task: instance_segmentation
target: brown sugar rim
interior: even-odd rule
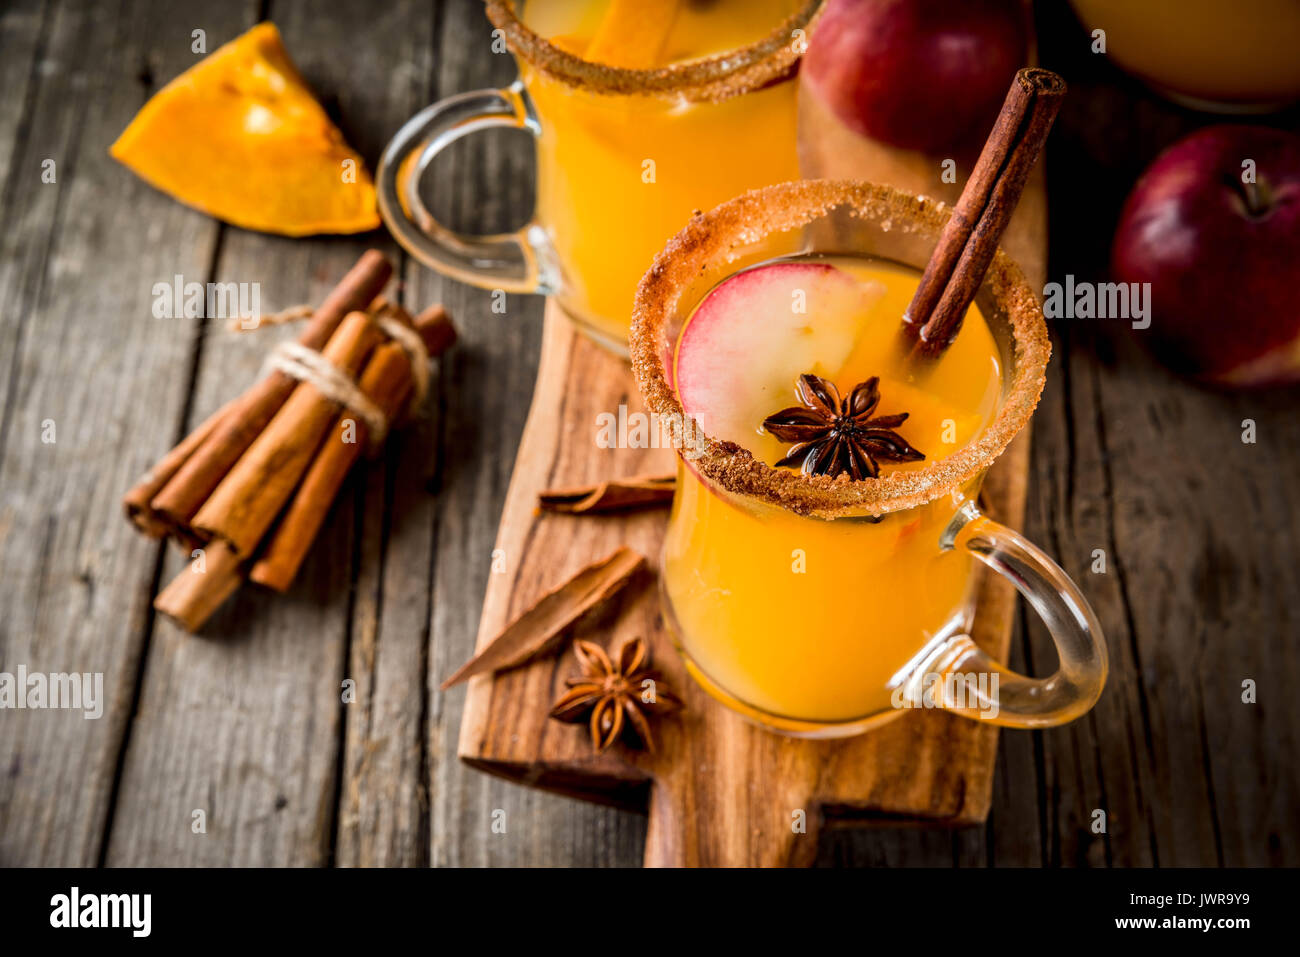
[[[620,95],[643,94],[715,103],[789,78],[796,71],[802,52],[792,40],[793,31],[801,29],[809,34],[824,0],[810,0],[766,37],[749,46],[703,58],[652,69],[624,69],[587,61],[554,45],[523,24],[512,0],[486,0],[486,14],[495,27],[503,31],[510,50],[549,76],[592,92]]]
[[[703,214],[697,214],[660,252],[638,286],[630,335],[630,361],[649,410],[685,423],[701,441],[693,450],[692,467],[726,490],[803,514],[831,518],[852,514],[882,515],[928,503],[974,479],[999,456],[1029,420],[1042,392],[1051,346],[1040,306],[1018,266],[999,248],[983,283],[1003,305],[1011,322],[1014,341],[1014,374],[1002,406],[993,422],[974,440],[952,455],[913,471],[895,471],[875,479],[851,480],[845,474],[833,479],[770,466],[736,443],[709,437],[685,411],[667,379],[659,350],[662,329],[676,316],[682,292],[710,266],[734,261],[740,252],[769,233],[799,228],[836,207],[844,207],[857,218],[890,223],[890,228],[938,235],[950,214],[944,204],[887,187],[860,181],[813,180],[776,185],[750,191]]]

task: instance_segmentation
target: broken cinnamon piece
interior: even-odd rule
[[[237,589],[243,579],[240,570],[241,560],[226,542],[216,541],[202,549],[202,555],[189,562],[173,581],[155,597],[153,605],[156,610],[172,619],[191,633],[197,632],[222,603]]]
[[[588,612],[607,601],[624,587],[644,562],[643,556],[626,547],[621,547],[609,556],[583,569],[541,598],[511,623],[441,685],[441,690],[445,690],[475,675],[517,667],[553,649],[566,629]]]
[[[540,509],[569,514],[585,514],[608,513],[671,503],[675,489],[675,474],[634,476],[602,482],[595,485],[550,489],[539,492],[538,503]]]

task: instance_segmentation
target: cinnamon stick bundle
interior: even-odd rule
[[[195,632],[237,588],[278,514],[284,516],[269,538],[266,553],[253,567],[264,582],[283,591],[291,583],[332,503],[348,469],[365,446],[369,428],[358,418],[353,444],[327,438],[345,412],[309,382],[301,383],[196,515],[195,525],[214,539],[205,550],[203,571],[188,566],[157,597],[154,608]],[[366,313],[349,313],[321,354],[344,372],[358,373],[361,392],[389,418],[403,406],[388,396],[410,397],[413,375],[411,359],[395,341],[379,345],[382,334]],[[455,336],[445,309],[436,305],[413,321],[405,316],[431,356],[446,348]]]
[[[311,462],[314,453],[337,416],[338,406],[309,382],[299,382],[287,400],[218,485],[194,517],[193,526],[208,537],[224,539],[237,554],[246,557],[252,553]],[[324,348],[322,356],[350,378],[358,376],[383,334],[363,311],[348,314]]]
[[[312,463],[298,491],[248,576],[254,582],[283,592],[289,587],[327,515],[330,507],[349,470],[370,438],[368,425],[358,420],[353,443],[342,442],[337,436],[326,441]],[[362,392],[376,404],[389,421],[406,405],[414,387],[414,380],[409,360],[399,343],[390,342],[377,349],[358,382]],[[442,351],[446,344],[443,340],[454,333],[444,308],[436,305],[416,320],[415,324],[431,353]]]
[[[159,538],[164,532],[185,528],[236,461],[245,452],[298,385],[294,378],[276,371],[208,420],[128,492],[123,501],[129,518],[144,532]],[[308,320],[297,342],[313,350],[322,349],[348,313],[366,308],[384,288],[392,274],[391,262],[378,250],[368,250]]]
[[[1055,119],[1067,88],[1063,79],[1054,72],[1039,68],[1021,69],[1014,78],[994,127],[929,261],[913,299],[904,316],[904,333],[918,355],[932,357],[942,354],[959,331],[966,312],[976,294]]]
[[[209,418],[148,472],[123,498],[129,520],[148,535],[171,535],[190,546],[204,546],[182,572],[155,598],[155,607],[191,631],[197,630],[252,571],[254,578],[282,591],[288,587],[320,528],[349,468],[372,441],[371,428],[384,429],[403,413],[428,381],[417,361],[440,354],[455,340],[455,329],[442,306],[431,307],[415,319],[379,294],[392,269],[381,253],[368,252],[314,314],[296,349],[276,356],[279,369]],[[337,428],[351,411],[349,429]]]

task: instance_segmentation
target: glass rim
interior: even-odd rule
[[[881,515],[921,506],[963,486],[987,470],[1028,422],[1041,396],[1051,347],[1041,307],[1018,265],[999,247],[980,288],[991,293],[1007,314],[1014,342],[1009,380],[1001,409],[979,435],[956,452],[916,470],[898,470],[874,479],[853,480],[843,474],[833,479],[769,465],[735,442],[709,436],[685,410],[668,378],[659,345],[662,331],[676,315],[681,295],[711,265],[735,261],[734,251],[751,246],[768,234],[800,228],[840,207],[865,220],[888,220],[894,230],[912,224],[937,238],[951,211],[943,203],[886,186],[855,180],[804,180],[751,190],[705,213],[699,213],[661,250],[637,288],[629,340],[632,367],[643,399],[651,412],[681,425],[680,436],[694,436],[688,465],[727,491],[801,514],[830,519],[855,514]]]
[[[516,10],[515,0],[484,0],[488,19],[503,32],[510,50],[553,78],[595,93],[614,95],[648,95],[681,97],[694,101],[719,102],[789,78],[797,69],[802,53],[791,41],[791,34],[798,29],[809,31],[825,0],[809,0],[765,37],[747,46],[698,59],[652,69],[626,69],[588,61],[553,44],[525,25]]]

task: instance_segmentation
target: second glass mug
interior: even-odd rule
[[[630,343],[633,368],[647,408],[669,426],[678,451],[678,484],[665,541],[661,585],[666,619],[692,676],[719,700],[765,727],[800,736],[833,737],[859,733],[917,707],[939,707],[1004,726],[1027,728],[1061,724],[1089,711],[1103,690],[1108,659],[1099,624],[1083,593],[1053,561],[1018,533],[984,516],[976,502],[985,472],[1029,420],[1041,393],[1050,347],[1040,306],[1017,266],[999,250],[976,298],[997,346],[1003,372],[1001,401],[992,421],[961,449],[920,469],[854,482],[815,480],[755,460],[748,451],[708,433],[685,413],[673,385],[674,345],[690,314],[716,284],[744,269],[777,257],[817,254],[863,257],[921,270],[948,216],[932,202],[886,187],[847,181],[805,181],[756,190],[695,218],[660,254],[638,288]],[[971,638],[977,559],[1012,582],[1048,626],[1059,656],[1059,671],[1043,680],[1016,674],[988,656]],[[791,561],[797,550],[805,556],[805,571],[796,575]]]
[[[577,326],[609,350],[626,355],[628,325],[635,288],[647,261],[696,209],[707,209],[746,189],[797,178],[795,71],[821,0],[787,0],[793,13],[757,42],[738,50],[649,70],[620,69],[586,61],[536,34],[524,21],[520,3],[488,0],[485,11],[515,55],[521,77],[507,88],[458,94],[430,106],[406,123],[383,152],[376,181],[381,215],[396,239],[421,262],[459,280],[487,289],[552,295]],[[420,194],[420,180],[437,153],[472,131],[495,127],[528,130],[537,143],[537,206],[534,219],[515,233],[469,237],[437,223]]]

